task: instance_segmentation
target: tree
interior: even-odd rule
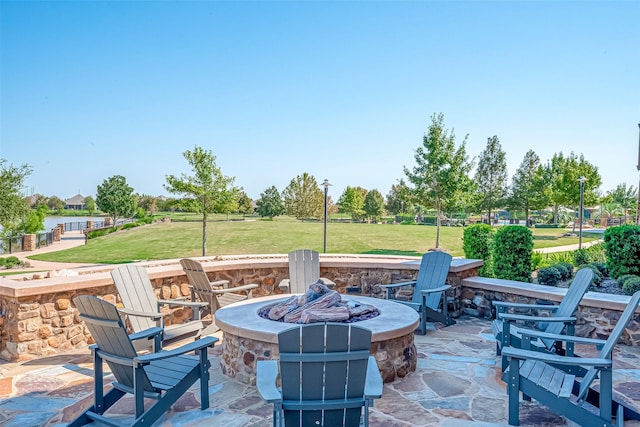
[[[364,209],[364,202],[367,192],[367,190],[361,187],[353,187],[347,186],[340,197],[338,201],[339,212],[349,214],[354,221],[362,219],[365,212]]]
[[[392,185],[391,189],[387,195],[386,200],[386,208],[387,212],[394,215],[403,214],[406,212],[411,212],[413,207],[411,191],[403,179],[399,179],[397,184]]]
[[[58,197],[54,195],[47,198],[47,202],[46,203],[50,210],[55,211],[61,211],[63,210],[65,206],[65,202],[61,199]]]
[[[538,155],[533,150],[529,150],[525,155],[519,167],[516,171],[512,179],[509,198],[507,204],[511,210],[523,210],[525,213],[525,219],[527,226],[531,226],[529,222],[530,210],[536,210],[543,209],[549,206],[550,202],[547,189],[548,185],[546,181]]]
[[[315,218],[319,219],[323,217],[324,200],[323,192],[320,188],[315,178],[306,172],[291,180],[290,184],[283,190],[283,194],[284,204],[287,214],[294,216],[298,219],[311,218]]]
[[[142,208],[146,212],[153,214],[157,211],[157,201],[156,197],[149,195],[143,195],[145,194],[137,196],[137,205]]]
[[[285,213],[285,208],[280,194],[275,186],[271,186],[262,193],[260,194],[260,198],[256,201],[257,211],[260,216],[272,218],[279,216]]]
[[[237,212],[239,209],[239,204],[240,190],[237,188],[230,185],[227,189],[220,192],[219,196],[214,208],[214,212],[224,213],[227,217],[227,222],[229,219],[229,214],[233,212]]]
[[[381,193],[376,189],[368,191],[364,200],[364,205],[363,207],[365,214],[373,220],[380,216],[384,213],[384,199]]]
[[[621,183],[613,190],[609,191],[605,197],[611,202],[619,205],[623,210],[626,223],[626,217],[629,210],[633,219],[636,217],[635,212],[637,208],[637,191],[632,185],[628,187],[626,183]]]
[[[202,256],[206,256],[206,235],[208,214],[213,213],[222,206],[226,205],[230,199],[229,194],[238,191],[232,186],[235,178],[224,176],[216,163],[216,158],[211,151],[195,146],[193,150],[184,151],[183,155],[191,167],[194,175],[190,176],[183,174],[179,177],[172,175],[166,176],[167,184],[163,187],[172,194],[178,194],[182,196],[180,203],[191,208],[197,213],[203,213],[202,228]]]
[[[40,205],[35,209],[31,209],[27,215],[22,221],[18,231],[27,234],[34,234],[45,229],[44,223],[45,219],[48,209],[46,205]]]
[[[252,214],[254,211],[253,201],[244,191],[240,191],[239,195],[238,204],[238,209],[239,213],[243,214],[243,219],[245,214]]]
[[[132,188],[126,182],[126,178],[120,175],[116,175],[104,180],[102,184],[97,186],[96,199],[96,203],[99,209],[107,214],[112,218],[114,227],[116,226],[117,218],[132,217],[136,210],[136,199]]]
[[[557,211],[559,206],[563,206],[572,208],[577,212],[580,200],[580,190],[579,177],[585,177],[583,200],[585,207],[597,203],[598,196],[596,191],[601,184],[601,178],[596,167],[585,160],[583,155],[577,156],[572,152],[565,158],[561,152],[558,154],[554,154],[550,164],[547,165],[547,174],[550,185],[551,200],[554,206],[555,217],[557,218]]]
[[[19,224],[22,219],[26,217],[29,211],[29,206],[27,200],[20,194],[24,186],[25,179],[31,174],[32,170],[31,166],[24,164],[18,167],[8,164],[6,160],[0,158],[0,224],[3,234],[11,234]]]
[[[84,202],[88,211],[89,215],[93,215],[93,214],[96,209],[96,203],[93,197],[91,196],[87,196],[84,198]]]
[[[507,170],[505,154],[500,145],[498,137],[494,135],[493,137],[488,138],[486,148],[481,153],[479,158],[477,171],[475,177],[475,181],[479,195],[479,204],[478,208],[481,210],[487,210],[489,219],[493,209],[501,206],[504,202],[507,192]]]
[[[432,122],[427,133],[423,137],[422,146],[417,148],[414,157],[416,164],[412,169],[404,167],[404,172],[410,183],[414,186],[412,190],[419,202],[435,209],[437,213],[437,226],[435,248],[439,249],[441,216],[444,209],[460,203],[460,198],[468,190],[470,181],[468,174],[473,164],[467,160],[465,146],[466,136],[460,147],[456,148],[455,135],[453,129],[450,133],[444,127],[444,115],[440,113],[431,117]]]

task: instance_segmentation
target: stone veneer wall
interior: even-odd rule
[[[72,301],[76,295],[93,295],[101,297],[116,304],[121,303],[108,271],[114,267],[97,267],[91,270],[78,270],[79,275],[63,277],[51,274],[51,278],[34,280],[42,274],[0,277],[0,358],[7,360],[27,360],[85,347],[93,342],[86,328],[80,320]],[[331,257],[326,262],[321,260],[321,275],[334,281],[339,292],[345,293],[347,288],[359,287],[363,294],[373,294],[377,296],[374,284],[415,279],[419,267],[418,258],[340,255]],[[202,259],[211,280],[229,279],[231,286],[253,283],[260,284],[253,292],[254,297],[280,293],[277,284],[283,279],[288,277],[288,264],[286,255],[267,255],[260,256],[217,257],[213,259]],[[160,262],[140,263],[147,268],[157,296],[163,299],[169,299],[181,296],[189,297],[190,293],[186,278],[176,259]],[[459,265],[453,267],[449,277],[452,284],[459,283],[464,275],[474,274],[481,262],[476,260],[462,260]],[[168,324],[181,323],[192,316],[191,309],[172,309],[163,306],[163,310],[172,314],[164,319]]]
[[[495,318],[495,309],[492,305],[493,300],[522,303],[538,303],[542,301],[556,304],[560,302],[566,291],[565,289],[514,281],[476,277],[472,277],[462,281],[461,293],[462,297],[461,304],[463,313],[482,318],[491,319]],[[630,298],[629,296],[607,294],[595,292],[588,292],[581,301],[576,316],[576,336],[603,339],[608,338]],[[631,320],[619,342],[623,344],[636,346],[640,345],[640,314],[636,313],[635,318]],[[549,311],[539,310],[533,310],[532,314],[547,315]]]

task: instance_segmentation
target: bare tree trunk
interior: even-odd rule
[[[202,235],[202,257],[206,256],[206,234],[207,220],[207,216],[206,212],[204,213],[203,214]]]

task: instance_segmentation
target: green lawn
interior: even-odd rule
[[[201,256],[201,236],[202,224],[198,222],[171,222],[148,225],[90,240],[87,245],[62,251],[31,256],[30,259],[63,262],[112,263]],[[303,222],[287,220],[258,221],[227,221],[211,222],[207,224],[207,255],[262,254],[280,254],[301,248],[307,248],[323,252],[323,224],[319,222]],[[340,223],[329,223],[327,229],[327,253],[382,254],[418,256],[435,247],[436,227],[418,225]],[[561,237],[566,231],[561,229],[533,229],[535,248],[574,244],[578,243],[578,237]],[[441,227],[440,247],[445,249],[454,256],[463,256],[462,243],[463,227]],[[595,239],[583,235],[583,242]]]

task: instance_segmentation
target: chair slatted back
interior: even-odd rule
[[[310,425],[341,426],[358,426],[361,418],[361,408],[365,405],[364,388],[371,342],[371,331],[350,324],[320,323],[297,326],[282,332],[278,335],[280,358],[280,367],[285,425],[289,426]]]
[[[431,289],[445,285],[452,259],[451,255],[445,252],[428,252],[422,256],[420,267],[417,277],[416,283],[413,294],[412,303],[421,304],[422,300],[422,295],[420,290]],[[426,306],[432,309],[437,310],[442,298],[440,293],[434,293],[427,296],[426,302]]]
[[[319,253],[315,251],[306,249],[302,249],[288,253],[290,284],[290,293],[305,293],[310,285],[318,281],[320,276],[319,259]]]
[[[149,313],[154,313],[158,312],[158,303],[150,280],[147,272],[145,268],[134,264],[128,264],[117,267],[110,272],[117,290],[125,307],[132,310]],[[134,332],[138,332],[153,327],[158,326],[153,319],[140,316],[129,316],[128,319]]]
[[[633,317],[640,301],[640,291],[637,291],[631,298],[629,302],[599,353],[599,358],[611,359],[611,354],[620,337],[621,337],[624,330]],[[592,381],[596,378],[598,371],[595,367],[591,367],[585,375],[580,385],[580,391],[578,397],[579,401],[585,398]]]
[[[80,313],[80,319],[84,321],[96,343],[98,350],[130,360],[138,356],[128,335],[123,322],[117,309],[113,304],[93,296],[82,295],[74,298],[74,302]],[[134,388],[134,370],[129,366],[113,363],[107,360],[107,363],[118,383],[128,387]],[[145,374],[143,378],[144,389],[148,391],[155,391]]]
[[[210,308],[213,314],[217,309],[221,308],[219,301],[212,293],[206,291],[211,291],[211,283],[203,266],[199,261],[191,259],[181,259],[180,262],[183,270],[186,274],[190,285],[193,286],[194,290],[201,300],[208,303]]]
[[[562,317],[569,317],[573,316],[581,300],[591,284],[593,279],[593,271],[587,268],[583,268],[577,272],[570,286],[558,307],[553,316]],[[544,332],[555,334],[561,334],[565,325],[561,322],[549,322]],[[542,339],[542,341],[548,349],[554,348],[555,340],[551,339]]]

